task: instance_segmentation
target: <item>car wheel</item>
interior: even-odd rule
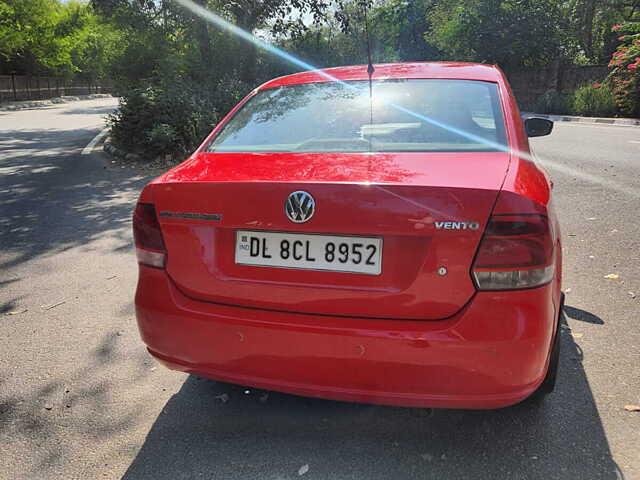
[[[561,319],[564,311],[564,293],[561,293],[561,299],[557,327],[546,376],[536,391],[529,397],[525,400],[534,403],[540,403],[546,396],[554,391],[556,382],[557,374],[559,366],[560,352]]]

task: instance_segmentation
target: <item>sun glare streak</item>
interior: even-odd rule
[[[454,127],[413,111],[394,103],[382,100],[381,103],[387,106],[398,110],[426,123],[443,129],[477,143],[485,145],[499,151],[515,155],[533,162],[594,184],[602,185],[617,191],[640,198],[640,193],[630,188],[608,180],[592,175],[553,161],[536,157],[527,152],[522,152]],[[211,23],[251,43],[264,50],[285,60],[290,63],[306,70],[312,70],[330,81],[338,83],[351,90],[357,91],[356,87],[335,77],[329,73],[294,56],[287,52],[265,41],[258,38],[191,0],[173,0],[178,4]]]

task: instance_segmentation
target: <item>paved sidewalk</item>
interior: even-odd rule
[[[557,122],[571,122],[593,124],[618,125],[621,126],[640,126],[640,119],[626,118],[613,118],[591,117],[586,117],[562,115],[552,115],[538,114],[526,112],[522,114],[524,118],[531,117],[536,117],[545,118]]]
[[[29,109],[37,108],[66,103],[74,101],[86,100],[111,97],[111,94],[88,94],[90,95],[70,96],[64,96],[43,100],[33,100],[13,102],[4,104],[0,104],[0,111],[11,111]]]

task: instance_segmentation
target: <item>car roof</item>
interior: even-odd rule
[[[503,73],[497,66],[475,63],[453,62],[420,62],[418,63],[402,63],[374,64],[375,70],[372,76],[373,80],[392,79],[455,79],[476,80],[492,82],[499,82],[503,80]],[[367,65],[356,65],[301,72],[273,79],[260,86],[259,90],[276,87],[300,84],[326,82],[338,80],[347,81],[368,80]]]

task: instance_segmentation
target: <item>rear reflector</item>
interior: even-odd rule
[[[137,257],[139,263],[159,268],[164,268],[166,257],[166,251],[160,227],[153,204],[138,203],[133,214],[133,231]]]
[[[139,248],[136,248],[136,252],[137,258],[139,263],[158,268],[164,268],[165,262],[165,253],[150,251]]]
[[[553,256],[553,245],[547,217],[539,214],[518,214],[514,215],[495,215],[491,217],[480,245],[473,269],[473,275],[477,288],[481,290],[503,290],[531,288],[550,282],[554,275]]]

